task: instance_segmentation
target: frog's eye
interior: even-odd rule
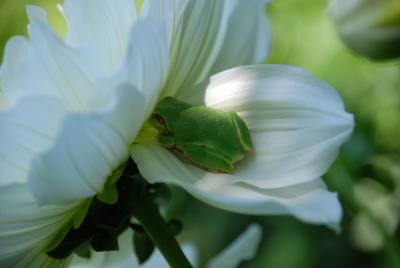
[[[154,127],[161,133],[166,133],[167,131],[165,126],[166,124],[164,119],[159,115],[155,113],[153,113],[150,118],[149,121],[150,124]]]

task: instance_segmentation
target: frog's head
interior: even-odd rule
[[[158,103],[156,107],[149,120],[149,123],[154,127],[161,133],[168,133],[171,128],[171,124],[179,115],[183,111],[193,106],[186,103],[178,100],[172,97],[166,97],[159,103]]]

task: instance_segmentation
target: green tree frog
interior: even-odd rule
[[[189,104],[172,97],[166,97],[158,104],[150,118],[149,123],[159,131],[158,139],[160,144],[177,156],[181,160],[211,172],[220,173],[232,173],[236,165],[248,154],[252,151],[252,144],[250,134],[248,128],[245,123],[236,113],[231,111],[227,112],[211,108],[206,106],[194,105]]]

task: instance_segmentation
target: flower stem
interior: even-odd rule
[[[137,203],[133,205],[135,213],[134,215],[143,227],[172,268],[186,268],[192,267],[182,251],[178,243],[175,238],[171,233],[170,229],[160,214],[152,199],[147,194]]]
[[[140,175],[126,177],[121,179],[125,182],[123,187],[123,195],[129,194],[129,200],[130,198],[129,206],[134,216],[140,223],[168,263],[173,268],[192,268],[192,266],[182,251],[174,236],[171,232],[170,228],[160,214],[158,207],[154,202],[150,193],[147,189],[148,185]]]

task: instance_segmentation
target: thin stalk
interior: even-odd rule
[[[150,197],[148,193],[145,193],[139,201],[131,205],[134,211],[134,215],[143,227],[152,240],[163,255],[168,263],[173,268],[191,268],[192,266],[182,251],[178,243],[173,235],[172,235],[169,227],[160,214],[158,208]]]
[[[144,229],[167,261],[171,268],[192,268],[192,266],[182,251],[179,244],[171,232],[170,228],[160,214],[158,206],[155,204],[151,195],[147,188],[148,185],[140,175],[127,175],[121,177],[120,182],[120,191],[121,197],[128,201],[128,205],[130,208],[134,217],[138,220],[140,224]]]

